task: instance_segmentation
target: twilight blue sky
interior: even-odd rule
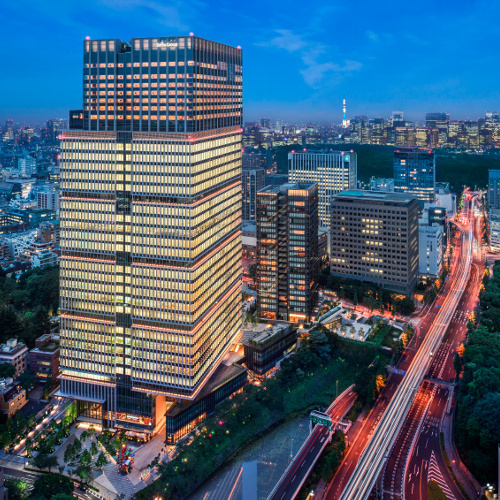
[[[340,121],[342,97],[348,100],[348,115],[388,116],[392,110],[404,110],[409,119],[423,119],[425,111],[447,111],[454,118],[477,118],[489,110],[500,110],[500,0],[424,0],[408,2],[404,0],[358,0],[354,2],[331,0],[239,0],[0,0],[0,118],[1,122],[10,117],[18,121],[42,120],[52,117],[67,117],[67,110],[81,107],[82,83],[81,77],[82,41],[85,37],[129,39],[133,37],[177,35],[190,33],[243,48],[245,121],[267,116],[289,120],[300,119]]]

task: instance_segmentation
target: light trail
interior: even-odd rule
[[[401,428],[415,396],[429,366],[433,353],[436,353],[439,346],[451,321],[469,278],[472,256],[472,246],[473,240],[472,227],[470,223],[467,232],[461,230],[461,253],[460,262],[450,291],[446,297],[430,329],[395,394],[385,411],[378,425],[366,447],[354,471],[342,493],[339,500],[360,500],[368,498]]]

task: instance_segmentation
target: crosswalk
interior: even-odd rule
[[[449,487],[442,474],[438,464],[436,458],[434,451],[432,451],[429,463],[428,474],[428,481],[434,480],[440,487],[448,499],[449,500],[456,500],[456,498],[451,491]]]

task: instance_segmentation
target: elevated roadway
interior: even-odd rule
[[[433,356],[438,350],[467,284],[471,266],[473,242],[472,225],[469,224],[467,229],[461,229],[461,253],[460,260],[450,288],[429,330],[415,356],[408,370],[387,407],[346,485],[339,499],[344,500],[360,500],[368,498],[402,426],[417,391],[428,369]],[[467,206],[467,217],[470,211]]]

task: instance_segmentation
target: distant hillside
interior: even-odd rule
[[[488,181],[488,169],[500,169],[500,155],[474,155],[462,153],[442,153],[436,150],[436,180],[440,182],[449,182],[452,190],[457,193],[461,192],[464,185],[485,188]],[[393,177],[392,157],[395,147],[389,146],[346,144],[326,144],[320,145],[308,146],[308,149],[329,149],[345,151],[353,150],[358,156],[358,179],[364,182],[368,181],[371,176],[380,177]],[[276,148],[276,153],[278,173],[288,173],[287,155],[289,151],[300,148],[295,144],[294,146],[280,146]]]

